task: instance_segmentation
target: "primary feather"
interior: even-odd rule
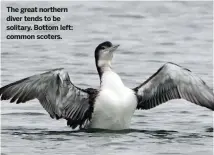
[[[97,91],[91,88],[84,90],[79,88],[72,84],[69,77],[68,73],[61,68],[59,69],[55,69],[45,73],[37,75],[32,76],[18,81],[5,86],[0,89],[1,100],[6,100],[11,99],[10,102],[16,102],[17,104],[26,102],[33,99],[38,99],[45,110],[49,113],[51,117],[56,119],[63,118],[67,120],[67,124],[73,128],[79,126],[81,127],[86,121],[91,119],[91,115],[93,111],[93,104],[94,96],[96,96]]]
[[[174,99],[178,99],[182,98],[187,100],[198,105],[203,106],[212,110],[214,110],[214,96],[212,90],[207,86],[205,82],[195,75],[189,70],[175,64],[171,63],[166,63],[165,65],[161,67],[158,71],[142,84],[134,89],[138,97],[138,104],[137,109],[150,109],[155,107],[160,104],[168,101]]]

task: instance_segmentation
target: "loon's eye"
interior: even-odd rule
[[[100,48],[103,50],[106,48],[103,46]]]

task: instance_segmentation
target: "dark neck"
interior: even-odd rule
[[[98,65],[98,61],[99,60],[95,59],[95,62],[98,74],[99,74],[100,82],[101,80],[103,72],[102,70]]]
[[[97,67],[97,71],[99,75],[100,80],[101,80],[103,72],[101,68],[97,66],[95,67]]]

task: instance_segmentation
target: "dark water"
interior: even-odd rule
[[[203,79],[212,88],[213,72],[212,60],[213,26],[212,22],[213,14],[212,2],[24,2],[20,3],[14,2],[2,2],[2,28],[1,75],[2,86],[16,80],[54,68],[63,67],[69,72],[72,82],[83,88],[90,87],[98,87],[99,83],[93,57],[95,47],[103,41],[108,40],[121,45],[114,57],[113,68],[122,78],[124,83],[132,88],[143,82],[168,60],[177,63],[191,70]],[[212,155],[213,149],[213,120],[211,111],[189,103],[183,100],[174,100],[148,111],[136,111],[132,121],[130,130],[114,132],[110,131],[73,131],[66,125],[66,120],[52,120],[35,99],[27,104],[18,105],[10,104],[7,100],[1,103],[1,138],[2,154],[6,155],[39,154],[47,155],[54,154],[74,154],[83,155],[87,154],[110,155],[116,154],[169,155]],[[54,15],[63,17],[61,24],[70,24],[74,26],[74,31],[60,32],[34,32],[43,33],[62,34],[63,40],[5,40],[5,34],[14,33],[5,31],[5,19],[8,15],[5,9],[8,5],[19,7],[48,7],[53,6],[70,8],[68,13],[53,13]],[[37,16],[36,12],[27,15]],[[39,24],[50,24],[41,21]],[[20,22],[24,25],[29,23]]]

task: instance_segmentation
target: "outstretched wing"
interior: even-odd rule
[[[80,127],[90,120],[93,110],[93,100],[96,95],[97,91],[93,88],[82,90],[71,83],[68,73],[61,68],[59,69],[55,69],[48,72],[42,74],[36,75],[23,79],[7,85],[1,88],[0,89],[1,100],[10,100],[11,103],[16,102],[17,104],[26,102],[33,99],[37,98],[46,111],[50,114],[51,117],[56,119],[63,118],[67,120],[67,124],[73,128],[75,128],[79,125]]]
[[[182,98],[187,100],[198,105],[206,107],[212,110],[214,110],[214,95],[211,89],[207,86],[205,82],[198,77],[193,74],[190,70],[183,68],[182,67],[172,63],[167,63],[161,67],[158,71],[142,84],[134,89],[138,98],[138,102],[137,109],[150,109],[155,107],[160,104],[168,101],[174,99],[178,99]]]

